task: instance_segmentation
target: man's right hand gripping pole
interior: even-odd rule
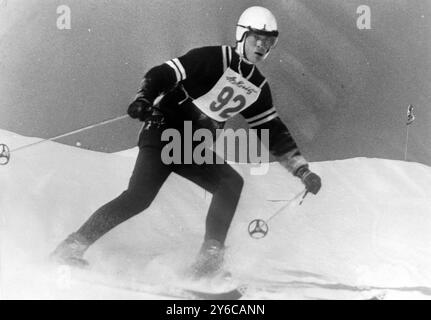
[[[145,98],[143,97],[138,97],[129,105],[127,113],[128,113],[130,117],[135,119],[137,118],[142,121],[144,121],[147,117],[151,115],[153,111],[153,103],[152,103]]]

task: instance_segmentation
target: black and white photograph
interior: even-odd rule
[[[264,301],[307,300],[431,300],[431,2],[427,0],[234,0],[0,0],[0,265],[0,300],[116,300],[167,301],[161,312],[166,319],[240,315],[254,317],[268,314]],[[189,302],[215,300],[208,308]]]

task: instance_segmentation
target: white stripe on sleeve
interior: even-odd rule
[[[170,66],[175,72],[177,81],[175,82],[179,82],[181,79],[181,75],[176,65],[171,61],[167,61],[166,64]]]
[[[246,118],[246,119],[248,122],[252,122],[258,120],[258,119],[263,117],[274,112],[276,112],[276,111],[275,107],[273,107],[268,110],[264,112],[259,114],[256,116],[250,118]]]
[[[174,62],[174,63],[178,68],[182,78],[182,80],[185,80],[186,78],[186,74],[185,70],[183,66],[179,60],[180,59],[175,58],[171,60]]]
[[[272,113],[274,114],[269,115],[266,117],[258,121],[253,123],[249,123],[249,126],[252,128],[262,124],[271,120],[279,116],[278,115],[277,113],[276,113]]]

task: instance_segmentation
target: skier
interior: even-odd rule
[[[128,107],[128,115],[144,122],[138,140],[139,152],[127,189],[119,196],[100,208],[77,230],[60,243],[51,256],[56,262],[85,266],[87,262],[83,256],[88,247],[114,227],[148,208],[170,173],[177,173],[213,193],[206,219],[206,229],[203,244],[191,269],[197,277],[213,275],[222,266],[226,237],[242,191],[243,179],[234,169],[223,160],[221,164],[171,164],[161,162],[161,150],[166,143],[161,138],[162,131],[171,127],[183,132],[184,122],[191,121],[194,130],[204,128],[214,132],[224,126],[226,120],[239,113],[246,119],[250,127],[257,130],[269,129],[269,150],[284,167],[303,182],[307,191],[316,194],[321,187],[321,178],[310,170],[308,164],[288,130],[279,117],[272,103],[270,88],[266,79],[255,65],[264,61],[277,43],[279,34],[275,17],[267,8],[255,6],[245,10],[240,17],[236,29],[236,46],[212,46],[193,49],[184,55],[152,68],[145,74],[135,99]]]

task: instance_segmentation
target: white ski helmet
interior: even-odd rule
[[[241,15],[238,21],[236,29],[236,40],[238,49],[241,56],[245,58],[244,55],[244,44],[246,36],[248,32],[256,32],[254,33],[275,37],[275,41],[271,48],[275,47],[277,43],[279,34],[278,30],[277,23],[275,16],[271,12],[271,11],[263,7],[258,6],[254,6],[246,9]],[[263,57],[266,58],[270,50]]]

